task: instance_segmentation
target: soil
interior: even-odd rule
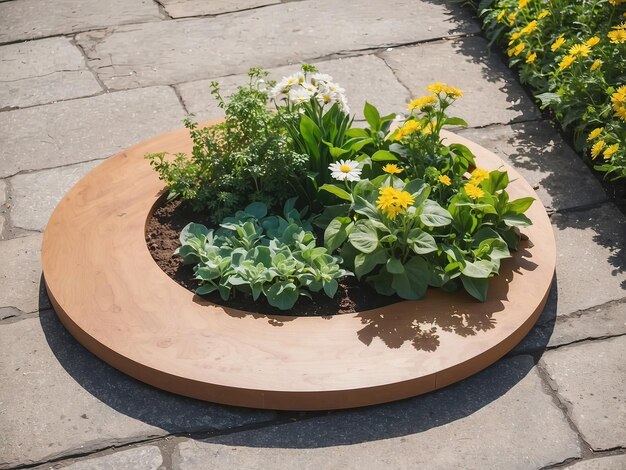
[[[217,292],[202,297],[213,303],[249,312],[275,315],[308,316],[322,316],[346,313],[361,312],[402,301],[396,296],[383,296],[376,293],[370,286],[360,283],[352,276],[339,279],[339,288],[333,300],[322,293],[313,294],[313,299],[301,297],[292,311],[282,311],[269,305],[263,297],[261,303],[239,293],[237,297],[224,302]],[[174,255],[174,250],[180,246],[179,235],[183,228],[190,222],[200,223],[210,228],[215,228],[206,214],[196,212],[180,201],[175,200],[158,207],[148,221],[146,228],[146,240],[150,253],[157,264],[169,277],[182,286],[193,292],[198,286],[198,281],[194,280],[193,265],[184,265],[181,258]]]

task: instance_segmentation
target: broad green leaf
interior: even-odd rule
[[[528,217],[523,214],[508,213],[503,216],[502,220],[505,224],[510,227],[525,227],[533,224]]]
[[[329,184],[324,184],[318,189],[321,191],[326,191],[344,200],[352,202],[352,196],[345,190],[335,185]]]
[[[509,182],[508,173],[496,170],[490,172],[489,178],[481,183],[480,185],[483,189],[489,193],[493,194],[500,190],[502,190],[506,188]]]
[[[419,217],[423,224],[430,227],[440,227],[449,225],[452,221],[452,217],[449,212],[440,206],[437,202],[430,200],[426,200],[424,203],[423,209]]]
[[[444,124],[447,125],[458,125],[466,127],[468,127],[468,125],[466,121],[461,118],[457,117],[449,117],[445,119]]]
[[[307,148],[313,157],[318,158],[320,157],[319,144],[322,139],[321,131],[315,122],[305,114],[302,114],[300,120],[300,132],[307,145]]]
[[[247,206],[243,211],[253,216],[258,220],[261,219],[267,215],[267,208],[266,204],[259,202],[253,202]]]
[[[405,270],[402,274],[393,274],[392,286],[398,295],[402,298],[411,300],[423,298],[427,291],[430,275],[428,263],[420,256],[415,256],[408,261],[404,266]]]
[[[390,152],[385,150],[378,150],[378,151],[374,153],[371,157],[372,161],[380,162],[389,161],[398,161],[398,158]]]
[[[381,269],[380,273],[376,275],[368,277],[367,282],[375,287],[376,292],[382,295],[390,296],[394,294],[395,290],[392,285],[393,276],[384,269]]]
[[[197,238],[204,236],[208,238],[209,233],[212,232],[205,226],[201,224],[191,223],[185,226],[181,232],[179,239],[181,244],[185,244],[188,239],[196,237]]]
[[[432,235],[418,228],[412,228],[408,234],[407,242],[408,242],[415,253],[420,254],[425,254],[437,251],[437,245],[435,240]]]
[[[535,199],[532,197],[523,197],[525,198],[520,198],[512,201],[506,205],[506,212],[518,214],[523,214],[531,206]]]
[[[355,224],[352,231],[349,236],[350,243],[361,252],[366,253],[372,253],[377,247],[379,242],[377,232],[371,221],[367,220],[358,220]]]
[[[390,257],[387,261],[386,265],[387,271],[391,273],[392,274],[401,274],[405,271],[404,267],[402,263],[399,259],[395,257]]]
[[[268,289],[266,290],[266,294],[269,304],[281,310],[288,310],[292,308],[298,299],[299,294],[295,284],[283,282],[274,284]]]
[[[489,261],[485,260],[481,260],[473,262],[467,261],[466,260],[465,265],[461,271],[463,275],[468,277],[475,278],[488,278],[492,271],[493,264]]]
[[[468,277],[462,275],[461,278],[462,283],[466,291],[472,296],[482,302],[486,301],[489,282],[488,279],[480,279]]]
[[[351,220],[347,217],[337,217],[330,222],[324,233],[324,245],[328,251],[331,253],[341,246],[347,238],[351,224]]]
[[[210,284],[203,284],[196,289],[195,293],[198,295],[206,295],[217,290],[217,286]]]
[[[363,113],[367,121],[371,128],[375,132],[380,129],[380,115],[377,109],[366,100]]]
[[[386,263],[388,255],[384,249],[378,249],[373,252],[368,254],[360,253],[356,256],[354,260],[355,270],[355,274],[357,277],[359,279],[370,272],[378,265]]]
[[[324,291],[328,297],[333,298],[335,295],[338,289],[338,282],[334,279],[329,282],[324,283],[323,288]]]

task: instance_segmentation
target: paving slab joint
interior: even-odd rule
[[[542,359],[539,359],[536,364],[538,374],[543,383],[545,392],[552,398],[553,402],[562,412],[566,421],[569,425],[571,429],[576,435],[579,441],[579,446],[582,452],[582,459],[586,458],[593,454],[593,451],[591,446],[583,437],[581,432],[571,418],[571,403],[568,401],[559,393],[557,384],[552,379],[546,369]],[[564,464],[568,461],[565,461],[560,464]]]
[[[84,48],[77,40],[77,33],[70,38],[70,43],[76,47],[82,55],[84,62],[85,68],[92,74],[99,85],[102,89],[103,92],[107,92],[110,90],[108,88],[100,78],[96,71],[92,68],[90,64],[88,55]]]
[[[157,5],[159,12],[162,16],[164,20],[172,20],[173,18],[167,11],[165,7],[162,2],[163,1],[157,0],[153,0],[156,5]]]
[[[188,116],[192,114],[193,113],[190,113],[184,100],[178,89],[175,85],[170,85],[171,90],[172,89],[178,100],[186,115]]]
[[[385,65],[391,72],[396,80],[406,91],[408,96],[412,99],[414,98],[413,94],[412,94],[410,89],[400,78],[397,74],[393,67],[389,65],[389,64],[382,55],[383,54],[378,53],[373,55],[375,56],[382,60],[382,61]]]
[[[25,312],[15,307],[11,306],[5,307],[0,307],[0,326],[2,325],[15,323],[23,320],[37,318],[43,313],[51,313],[52,309],[48,308],[31,312]]]

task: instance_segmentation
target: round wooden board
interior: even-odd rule
[[[535,224],[524,231],[530,240],[523,241],[518,251],[502,264],[501,274],[491,281],[488,300],[481,304],[464,293],[448,294],[431,288],[425,300],[404,302],[365,312],[324,317],[290,317],[253,314],[210,304],[171,280],[153,261],[145,242],[145,224],[164,187],[143,156],[151,152],[191,152],[191,142],[185,128],[143,142],[105,161],[73,187],[56,208],[44,232],[42,261],[47,291],[60,320],[81,344],[112,366],[146,383],[178,394],[224,404],[284,410],[314,410],[348,408],[392,401],[435,390],[475,374],[507,353],[528,333],[545,305],[554,272],[556,259],[555,242],[547,214],[528,182],[491,152],[461,137],[446,132],[447,141],[463,143],[472,149],[480,166],[489,169],[505,168],[513,181],[508,189],[512,199],[529,195],[538,199],[526,213]]]

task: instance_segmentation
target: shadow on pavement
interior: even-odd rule
[[[236,432],[222,438],[234,445],[297,448],[312,448],[366,442],[414,434],[458,420],[472,414],[500,397],[517,384],[534,366],[536,359],[530,356],[519,356],[502,360],[480,373],[459,383],[425,395],[392,403],[349,410],[319,413],[272,412],[219,405],[174,395],[142,383],[112,368],[85,349],[69,334],[52,311],[41,312],[40,322],[48,344],[61,365],[74,380],[94,397],[122,414],[160,428],[170,433],[204,433],[215,434],[249,425],[272,424],[303,420],[307,430],[306,436],[281,432],[280,438],[273,435],[277,427],[266,427],[254,434],[260,436],[256,442]],[[546,325],[554,325],[555,309],[547,309],[541,319],[543,348],[547,344]],[[43,293],[40,300],[42,306],[47,305],[48,299]],[[332,425],[325,424],[327,419],[332,419]]]

